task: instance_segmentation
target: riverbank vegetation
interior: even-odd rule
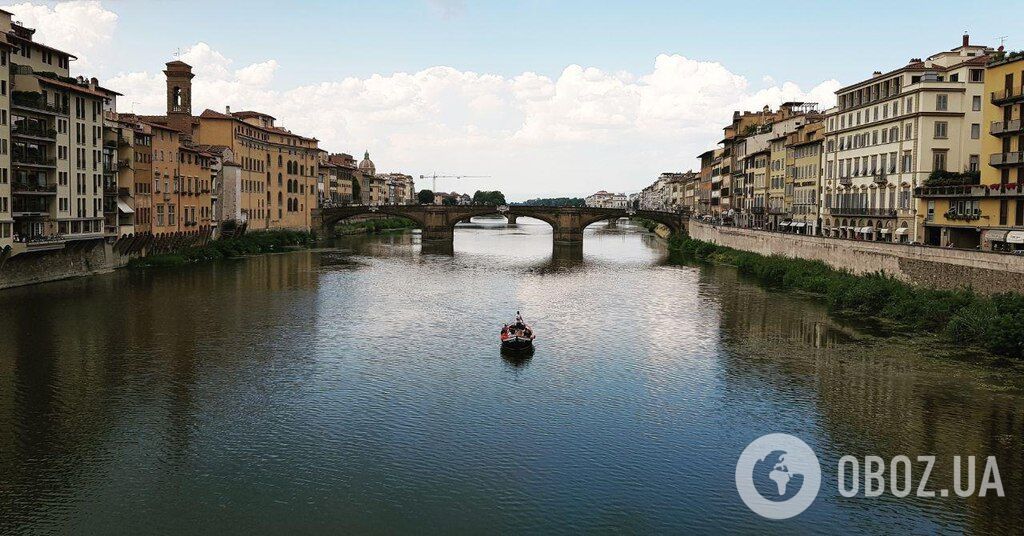
[[[228,258],[285,251],[310,247],[315,241],[311,233],[298,231],[277,230],[250,232],[242,236],[213,240],[202,246],[184,248],[176,252],[155,254],[130,260],[128,267],[133,268],[168,267]]]
[[[334,235],[371,234],[375,234],[383,232],[412,229],[416,227],[416,223],[409,219],[400,217],[389,217],[385,218],[375,218],[359,221],[338,223],[334,226]]]
[[[812,294],[825,300],[833,313],[884,320],[913,331],[940,333],[955,343],[983,348],[996,355],[1017,359],[1024,357],[1024,294],[1008,293],[987,296],[978,294],[967,288],[956,290],[942,290],[907,284],[882,273],[858,275],[832,268],[822,262],[745,252],[681,236],[673,236],[668,243],[673,256],[677,260],[695,260],[735,266],[740,273],[770,288],[794,290]]]

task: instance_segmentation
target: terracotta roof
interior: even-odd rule
[[[235,117],[242,119],[250,118],[255,117],[267,117],[271,119],[277,119],[268,114],[255,111],[242,111],[238,112],[235,112],[231,114]]]
[[[261,114],[257,112],[238,112],[230,115],[214,111],[215,110],[207,109],[200,114],[199,118],[234,120],[250,127],[268,132],[290,136],[304,140],[318,142],[319,140],[314,137],[306,137],[289,131],[279,127],[265,127],[245,122],[239,116],[239,114],[256,114],[260,116],[272,117],[266,114]]]
[[[72,54],[65,51],[48,46],[38,42],[33,41],[24,37],[16,35],[13,31],[7,33],[8,36],[20,41],[31,44],[40,48],[61,54],[73,59],[78,59],[78,57]]]
[[[77,84],[65,82],[64,81],[36,74],[35,76],[40,82],[70,90],[101,97],[109,97],[111,93],[116,95],[120,95],[120,93],[110,92],[101,88],[95,89]]]

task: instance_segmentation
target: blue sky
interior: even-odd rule
[[[240,62],[257,62],[272,56],[282,63],[279,83],[308,83],[335,76],[412,71],[435,65],[508,75],[531,71],[552,76],[571,63],[611,70],[643,71],[659,53],[679,53],[691,58],[721,62],[737,73],[758,81],[765,75],[810,86],[828,77],[851,82],[879,67],[894,66],[913,56],[956,46],[964,29],[972,32],[974,42],[994,43],[1020,26],[1006,24],[1003,14],[1013,9],[972,9],[962,2],[729,2],[644,2],[524,1],[520,2],[396,1],[358,2],[311,0],[306,1],[124,0],[106,3],[122,18],[116,43],[121,44],[123,68],[142,71],[156,60],[201,40]],[[162,31],[160,21],[173,21],[174,32]],[[1024,33],[1009,36],[1008,45],[1021,41]]]
[[[424,0],[364,2],[237,0],[76,0],[68,2],[20,2],[6,8],[37,29],[39,39],[80,55],[72,73],[94,75],[126,95],[119,101],[120,110],[159,114],[164,101],[161,69],[177,49],[196,69],[194,108],[258,109],[273,115],[288,129],[321,138],[324,149],[358,155],[369,149],[380,171],[493,175],[493,179],[457,189],[502,189],[516,200],[537,195],[583,195],[599,189],[636,192],[663,171],[682,171],[697,166],[696,155],[714,145],[733,110],[751,110],[795,99],[831,105],[836,88],[958,44],[965,29],[976,43],[998,45],[998,36],[1008,35],[1007,48],[1018,48],[1024,37],[1004,14],[1017,12],[1006,2],[997,9],[979,9],[953,2],[557,2],[553,1],[491,2]]]

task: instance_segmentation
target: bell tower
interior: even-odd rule
[[[166,63],[165,73],[167,85],[167,113],[169,117],[178,114],[191,116],[191,81],[194,76],[191,65],[178,60]]]

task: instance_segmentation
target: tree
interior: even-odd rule
[[[361,187],[359,179],[356,177],[351,178],[352,186],[352,195],[354,203],[361,203]]]
[[[418,202],[422,205],[433,204],[435,200],[435,195],[433,191],[426,189],[420,190],[417,194],[417,198]]]
[[[505,205],[506,203],[505,197],[501,191],[476,191],[472,199],[473,204],[480,205]]]
[[[452,205],[456,205],[458,201],[455,197],[445,196],[442,200],[442,205],[450,206]]]

